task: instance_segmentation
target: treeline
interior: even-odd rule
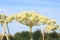
[[[10,35],[10,40],[30,40],[30,33],[28,31],[24,31],[20,33],[20,32],[14,34],[14,36]],[[50,33],[45,33],[45,40],[60,40],[60,34],[54,31],[55,32],[48,34]],[[40,30],[38,30],[32,33],[33,37],[33,40],[42,40],[42,35]],[[5,36],[4,39],[5,40],[6,40]]]

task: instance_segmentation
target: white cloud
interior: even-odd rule
[[[2,13],[6,13],[8,10],[4,8],[0,8],[0,15]]]

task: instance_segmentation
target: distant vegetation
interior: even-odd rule
[[[15,33],[12,37],[12,35],[10,35],[10,40],[30,40],[30,36],[28,31],[24,31],[20,33],[20,32]],[[45,33],[45,40],[60,40],[60,33],[58,33],[54,31],[55,32],[48,34],[50,33]],[[33,37],[33,40],[42,40],[42,37],[41,32],[42,31],[38,30],[32,33]],[[6,40],[6,37],[4,37],[4,40]]]

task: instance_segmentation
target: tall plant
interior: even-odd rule
[[[7,18],[4,22],[5,25],[3,26],[6,28],[6,24],[11,23],[14,19],[14,15],[12,15],[8,17]],[[7,27],[9,34],[10,34],[8,27]],[[9,40],[8,38],[7,40]],[[7,29],[5,29],[5,30],[6,30]]]
[[[46,24],[46,20],[48,20],[48,18],[46,18],[46,17],[42,15],[37,13],[38,12],[21,12],[23,13],[16,14],[16,20],[20,23],[25,24],[23,25],[29,26],[30,30],[30,40],[33,40],[32,35],[32,27],[37,25],[41,25]]]
[[[38,14],[35,12],[23,12],[21,13],[16,15],[16,20],[20,23],[25,24],[23,25],[29,26],[30,30],[30,40],[33,40],[32,35],[32,27],[38,24]]]
[[[50,23],[48,24],[44,30],[46,32],[50,34],[51,32],[57,30],[59,27],[59,25],[57,25],[55,20],[50,20]]]
[[[9,39],[6,33],[6,26],[5,28],[6,24],[4,24],[4,23],[7,18],[8,17],[4,14],[0,14],[0,24],[2,25],[3,29],[3,34],[6,36],[7,40],[9,40]],[[1,39],[3,40],[3,38]]]
[[[40,15],[39,18],[39,23],[40,27],[42,25],[50,24],[50,19],[49,19],[46,17],[42,15]],[[42,35],[42,40],[44,40],[44,30],[41,31]]]

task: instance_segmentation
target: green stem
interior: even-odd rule
[[[10,33],[9,28],[7,23],[7,28],[9,36],[9,39],[11,40],[10,37]]]
[[[33,40],[32,35],[32,27],[30,27],[30,40]]]
[[[7,28],[9,36],[10,34],[9,28],[7,23]]]
[[[42,30],[42,40],[44,40],[44,30]]]

